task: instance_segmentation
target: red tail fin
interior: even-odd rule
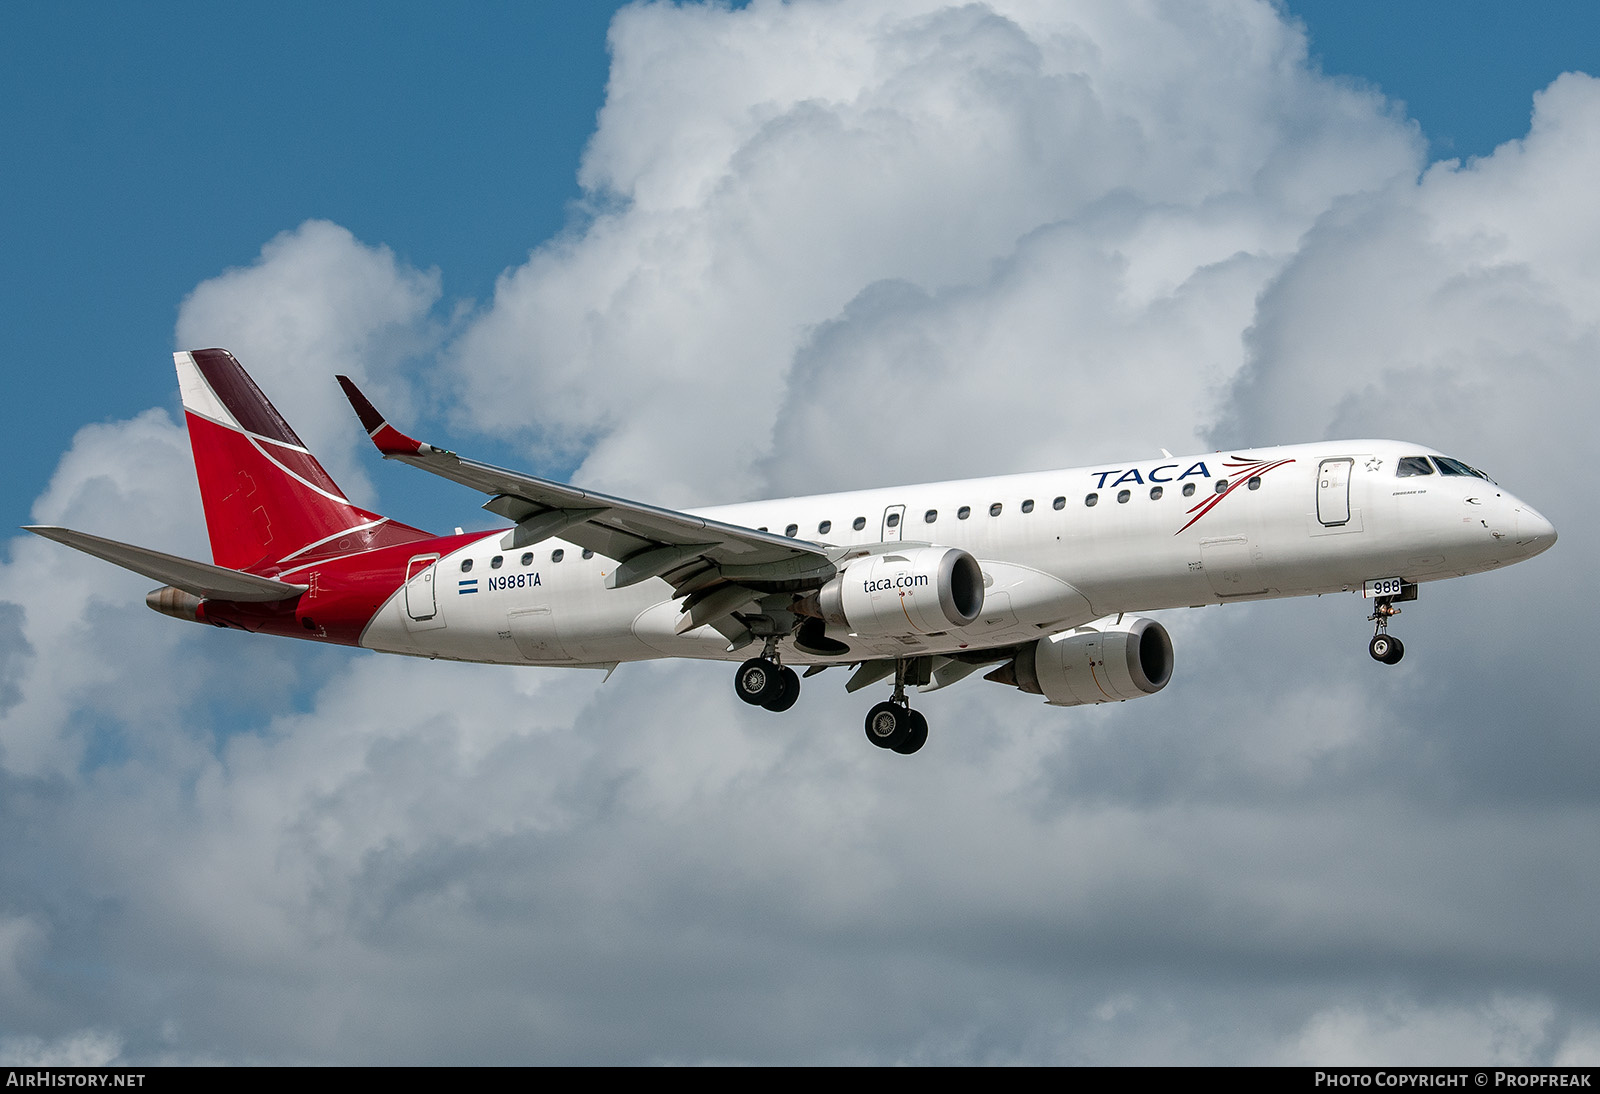
[[[319,558],[426,538],[429,534],[364,510],[349,501],[230,352],[219,348],[174,353],[214,561],[222,567],[272,575]]]

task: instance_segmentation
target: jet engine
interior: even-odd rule
[[[1010,684],[1026,692],[1043,695],[1050,705],[1068,706],[1120,701],[1159,692],[1170,680],[1174,665],[1173,645],[1166,629],[1153,619],[1126,616],[1117,623],[1103,620],[1039,639],[1023,647],[1012,660],[985,677],[990,680]]]
[[[818,616],[830,625],[845,627],[852,633],[874,638],[943,632],[971,624],[981,614],[984,598],[983,573],[974,556],[956,548],[924,547],[871,555],[852,561],[798,611]]]

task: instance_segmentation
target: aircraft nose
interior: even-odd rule
[[[1520,503],[1515,506],[1516,544],[1525,548],[1529,557],[1548,549],[1557,540],[1557,533],[1553,525],[1544,517],[1530,506]]]

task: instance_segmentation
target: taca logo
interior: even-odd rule
[[[1192,476],[1210,478],[1211,474],[1203,461],[1198,461],[1176,476],[1162,473],[1174,471],[1181,465],[1176,463],[1159,465],[1146,472],[1136,468],[1126,470],[1118,469],[1089,474],[1099,476],[1095,486],[1097,490],[1106,488],[1108,477],[1115,475],[1120,476],[1109,484],[1113,488],[1129,482],[1143,486],[1146,483],[1165,483],[1184,480]]]
[[[1196,523],[1242,486],[1248,485],[1255,490],[1263,476],[1272,471],[1295,462],[1293,458],[1270,461],[1235,456],[1224,464],[1225,471],[1231,478],[1231,482],[1225,479],[1218,482],[1217,491],[1188,510],[1192,518],[1173,534],[1180,534]]]

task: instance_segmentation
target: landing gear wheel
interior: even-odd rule
[[[897,745],[891,746],[894,752],[904,755],[909,755],[915,753],[926,743],[928,736],[928,724],[925,717],[919,712],[908,708],[904,711],[911,723],[910,730],[904,741]]]
[[[780,713],[791,708],[798,699],[801,687],[799,677],[793,669],[785,667],[778,671],[779,686],[777,692],[769,699],[761,704],[767,710]]]
[[[913,726],[910,710],[891,701],[886,701],[873,706],[866,717],[865,730],[867,739],[877,747],[897,750],[912,736]]]
[[[1373,659],[1385,664],[1392,665],[1398,663],[1404,655],[1404,646],[1400,639],[1383,633],[1374,636],[1369,645],[1369,652]]]
[[[1416,599],[1415,585],[1402,587],[1411,589],[1408,595],[1381,596],[1377,598],[1373,613],[1368,617],[1368,621],[1375,624],[1374,635],[1369,644],[1369,652],[1373,659],[1385,664],[1394,665],[1400,661],[1404,653],[1403,642],[1387,633],[1387,626],[1392,618],[1402,612],[1395,604],[1396,599]]]
[[[764,658],[753,658],[743,663],[737,670],[734,683],[736,694],[746,703],[759,706],[766,706],[780,695],[783,686],[780,667],[773,662]],[[796,686],[796,698],[799,691]]]

